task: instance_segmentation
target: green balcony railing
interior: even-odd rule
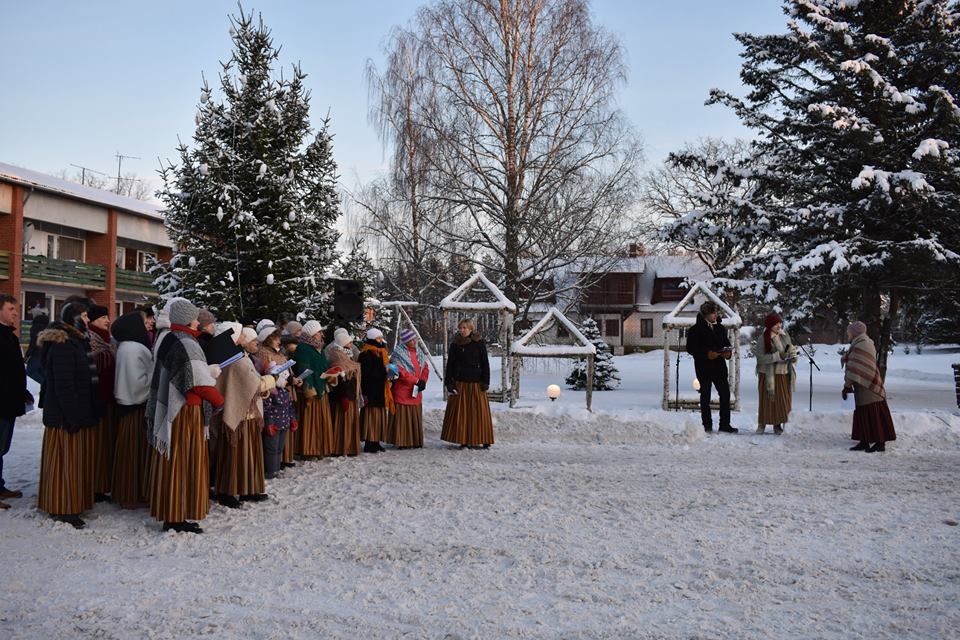
[[[25,280],[58,283],[81,286],[87,289],[106,289],[106,268],[101,265],[70,261],[60,260],[38,255],[24,255],[22,261],[22,279]]]
[[[0,251],[0,278],[9,278],[10,274],[10,267],[11,253],[8,251]]]
[[[153,277],[149,273],[123,269],[117,269],[116,276],[116,287],[118,290],[131,291],[154,294],[158,291],[153,285]]]

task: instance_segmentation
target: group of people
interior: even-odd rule
[[[110,321],[108,310],[84,297],[67,298],[56,321],[33,333],[26,366],[14,330],[19,321],[16,298],[0,295],[0,337],[5,377],[12,382],[0,405],[0,483],[2,479],[2,455],[9,448],[14,422],[34,400],[27,391],[26,372],[36,364],[44,428],[37,505],[55,519],[83,529],[82,513],[99,501],[111,501],[124,508],[147,508],[165,531],[203,533],[198,522],[206,517],[212,499],[229,508],[268,499],[265,483],[298,461],[359,454],[383,452],[385,443],[401,449],[423,447],[422,395],[430,376],[428,359],[414,330],[404,329],[391,353],[381,330],[371,327],[358,347],[346,328],[337,328],[329,345],[319,321],[287,322],[282,328],[267,318],[250,327],[217,318],[184,298],[172,298],[157,312],[145,306]],[[490,381],[486,345],[469,320],[463,320],[449,351],[444,379],[449,396],[441,438],[464,447],[489,447],[493,442],[492,422],[485,392]],[[1,498],[22,498],[22,493],[0,485]],[[231,356],[221,360],[225,343]]]
[[[851,438],[858,441],[851,451],[885,452],[885,443],[896,439],[895,427],[886,400],[886,394],[878,365],[875,345],[868,336],[866,324],[855,320],[846,328],[850,347],[840,360],[844,370],[844,383],[841,395],[845,401],[851,392],[856,398]],[[796,365],[798,350],[783,327],[782,318],[774,311],[764,317],[764,330],[754,349],[758,387],[758,413],[756,434],[764,434],[767,425],[772,425],[774,434],[782,435],[792,409],[792,397],[796,381]],[[687,351],[694,359],[696,375],[700,385],[700,408],[703,428],[708,433],[713,431],[711,403],[712,390],[716,390],[719,402],[719,432],[737,433],[730,420],[730,389],[726,362],[734,355],[726,329],[719,317],[719,306],[711,300],[702,304],[694,325],[687,334]]]

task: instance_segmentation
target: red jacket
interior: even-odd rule
[[[405,405],[422,405],[422,392],[418,391],[417,395],[413,397],[413,388],[419,380],[427,381],[429,377],[429,367],[427,363],[418,363],[415,343],[412,349],[408,347],[409,356],[415,370],[414,372],[408,371],[396,361],[399,369],[399,377],[393,381],[392,392],[394,402]]]

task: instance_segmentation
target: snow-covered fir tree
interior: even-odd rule
[[[619,373],[614,363],[613,356],[609,347],[602,338],[598,325],[593,318],[588,317],[582,323],[579,328],[583,334],[596,348],[593,386],[593,390],[611,390],[619,387],[621,381]],[[587,359],[577,359],[571,372],[565,381],[569,389],[580,390],[587,389]]]
[[[767,250],[746,258],[727,272],[731,283],[768,301],[778,300],[794,319],[810,318],[830,307],[841,321],[862,318],[878,343],[882,368],[897,310],[931,288],[954,298],[960,286],[960,225],[955,224],[960,204],[960,104],[960,34],[957,2],[944,0],[788,0],[784,4],[789,20],[786,35],[736,35],[744,47],[741,79],[751,89],[743,99],[715,89],[710,101],[731,106],[745,125],[757,131],[754,155],[759,166],[718,167],[718,179],[748,178],[757,184],[738,221],[731,221],[724,233],[751,241],[759,234],[768,240]]]
[[[262,20],[243,14],[231,17],[232,54],[220,71],[220,99],[204,81],[198,107],[193,145],[179,145],[180,164],[168,164],[161,172],[165,183],[160,195],[166,206],[166,223],[177,252],[158,281],[166,296],[183,295],[223,317],[251,319],[301,311],[315,316],[331,296],[326,279],[335,266],[337,233],[333,226],[338,214],[337,168],[333,158],[328,119],[315,134],[309,119],[309,95],[304,86],[305,73],[295,64],[288,77],[273,75],[279,52]]]

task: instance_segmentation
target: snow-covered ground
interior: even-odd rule
[[[585,412],[583,394],[567,390],[551,405],[543,389],[566,376],[569,362],[534,361],[523,377],[520,407],[511,410],[494,402],[497,444],[489,450],[458,450],[438,440],[443,407],[437,379],[427,389],[425,448],[303,463],[268,485],[271,500],[232,511],[214,504],[202,535],[163,533],[147,513],[98,504],[80,532],[35,510],[42,429],[37,411],[20,420],[4,467],[7,483],[25,492],[0,519],[3,566],[0,596],[0,638],[177,638],[203,636],[222,638],[956,638],[960,617],[960,428],[950,363],[960,361],[957,347],[891,355],[887,386],[899,438],[882,454],[848,452],[850,413],[840,407],[841,376],[835,346],[818,347],[812,412],[808,410],[808,367],[801,364],[793,417],[784,436],[754,435],[757,396],[752,360],[744,359],[742,410],[733,416],[739,435],[704,435],[694,412],[661,412],[663,352],[615,358],[623,379],[622,389],[594,394],[594,413]],[[691,395],[692,365],[682,357],[681,395]]]

